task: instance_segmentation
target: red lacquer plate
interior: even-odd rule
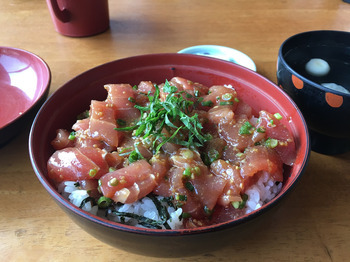
[[[26,120],[37,111],[48,95],[51,78],[50,70],[46,63],[41,58],[34,54],[24,50],[7,47],[0,47],[0,145],[5,143],[17,134],[23,129],[23,125]]]

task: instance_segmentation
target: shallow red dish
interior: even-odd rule
[[[308,131],[303,116],[292,100],[274,84],[260,75],[250,70],[230,62],[202,56],[183,54],[153,54],[127,58],[111,62],[92,69],[78,76],[65,84],[52,95],[39,111],[31,129],[29,145],[30,157],[35,173],[44,187],[57,203],[76,223],[93,236],[113,246],[139,254],[164,257],[181,257],[210,251],[236,241],[242,241],[242,235],[246,235],[257,227],[264,228],[262,217],[269,217],[269,211],[285,198],[298,181],[307,163],[310,151]],[[248,103],[256,110],[264,109],[273,112],[280,112],[285,122],[295,138],[297,149],[297,158],[294,166],[285,170],[284,186],[278,196],[262,208],[240,218],[216,225],[194,229],[170,230],[159,230],[139,228],[115,223],[92,215],[74,206],[60,195],[52,184],[48,181],[46,163],[49,157],[53,152],[50,142],[56,135],[55,130],[59,128],[70,128],[75,121],[78,114],[88,109],[91,99],[104,100],[107,94],[102,85],[109,83],[124,83],[137,84],[142,80],[149,80],[159,84],[174,76],[180,76],[210,86],[216,84],[230,84],[235,87],[241,99]]]
[[[50,70],[46,63],[41,58],[34,54],[24,50],[7,47],[0,47],[0,133],[0,145],[5,143],[17,134],[23,129],[23,123],[37,111],[48,95],[51,78]]]

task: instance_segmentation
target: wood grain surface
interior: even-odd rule
[[[305,31],[323,29],[350,31],[350,5],[339,0],[267,0],[263,1],[241,0],[193,0],[189,1],[179,0],[168,1],[154,0],[110,0],[110,29],[102,34],[86,38],[69,38],[55,32],[45,1],[41,0],[2,0],[0,7],[0,45],[21,48],[32,52],[43,58],[50,66],[52,74],[51,93],[73,77],[93,67],[117,59],[142,54],[153,53],[176,52],[186,47],[201,44],[215,44],[235,48],[249,55],[255,62],[259,73],[276,83],[276,64],[279,47],[285,39],[294,34]],[[336,156],[326,156],[312,152],[308,166],[300,183],[271,218],[271,223],[257,232],[254,236],[243,241],[231,243],[226,247],[214,252],[206,252],[198,256],[175,259],[164,259],[140,256],[111,247],[90,236],[71,221],[52,200],[38,181],[31,166],[28,153],[28,136],[31,122],[26,124],[19,136],[0,149],[0,261],[141,261],[145,262],[168,261],[348,261],[350,253],[350,153]]]

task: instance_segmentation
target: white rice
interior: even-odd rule
[[[276,184],[267,173],[264,173],[257,182],[256,184],[247,189],[245,193],[248,197],[246,204],[245,214],[247,214],[259,208],[272,199],[279,193],[282,187],[282,183]],[[147,197],[144,198],[134,203],[121,205],[115,211],[128,213],[132,213],[138,215],[143,216],[156,221],[162,220],[159,216],[158,211],[153,201]],[[75,186],[77,182],[68,181],[61,183],[58,187],[58,192],[64,197],[76,206],[80,207],[85,199],[89,196],[87,191],[79,189]],[[110,211],[106,214],[104,210],[99,210],[97,205],[92,206],[90,201],[87,201],[82,207],[82,209],[92,214],[100,216],[116,222],[120,222],[139,227],[144,227],[138,223],[136,219],[125,217],[122,218],[114,214]],[[181,208],[176,209],[173,207],[166,205],[170,217],[167,222],[171,229],[182,229],[182,222],[181,218],[182,212]],[[157,199],[164,205],[163,197],[158,196]],[[163,225],[162,229],[166,229]]]
[[[273,199],[280,191],[282,187],[282,183],[277,184],[270,178],[269,174],[265,172],[259,179],[256,184],[247,189],[245,193],[246,194],[248,195],[248,199],[246,203],[246,214],[247,214],[259,208],[266,203]]]
[[[131,204],[125,204],[116,209],[116,211],[128,213],[131,213],[149,218],[153,220],[160,221],[159,213],[155,205],[151,199],[145,196],[144,198]],[[68,200],[73,204],[78,207],[80,207],[85,199],[89,197],[88,191],[79,189],[76,186],[76,182],[72,181],[65,181],[58,185],[58,191],[62,196]],[[176,209],[170,206],[166,206],[170,217],[167,222],[171,229],[180,229],[182,226],[182,219],[181,221],[182,209],[180,208]],[[82,207],[82,209],[92,214],[104,217],[112,221],[118,222],[122,222],[120,217],[115,215],[111,212],[108,213],[106,217],[104,212],[98,209],[98,205],[92,206],[90,201],[87,201]],[[130,218],[125,217],[123,222],[134,226],[143,227],[137,223],[137,220]],[[158,196],[157,199],[162,202],[163,197]],[[164,225],[162,228],[165,229]]]
[[[89,193],[85,190],[81,190],[76,187],[76,182],[70,181],[65,181],[58,186],[58,192],[65,198],[75,205],[75,206],[80,207],[85,199],[89,197]],[[82,207],[82,209],[92,214],[96,215],[98,210],[98,205],[92,206],[90,201],[87,201]]]

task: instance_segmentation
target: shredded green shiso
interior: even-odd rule
[[[143,106],[135,105],[135,108],[140,109],[141,117],[139,121],[133,125],[129,126],[115,128],[119,131],[133,131],[133,136],[145,139],[152,136],[154,153],[158,153],[161,148],[165,143],[170,142],[190,148],[202,147],[205,143],[211,139],[211,135],[202,133],[203,127],[198,118],[198,114],[190,115],[191,109],[197,106],[200,101],[199,97],[196,102],[184,99],[183,94],[188,98],[196,98],[182,90],[179,93],[177,88],[166,81],[163,88],[163,91],[168,94],[165,101],[161,101],[159,87],[155,84],[155,91],[154,95],[148,94],[149,103],[148,106]],[[142,155],[137,151],[137,146],[135,146],[135,150],[130,152],[129,159],[130,163],[142,159]],[[162,130],[164,129],[168,130],[172,135],[167,137]],[[187,139],[184,139],[184,134],[186,134]]]

